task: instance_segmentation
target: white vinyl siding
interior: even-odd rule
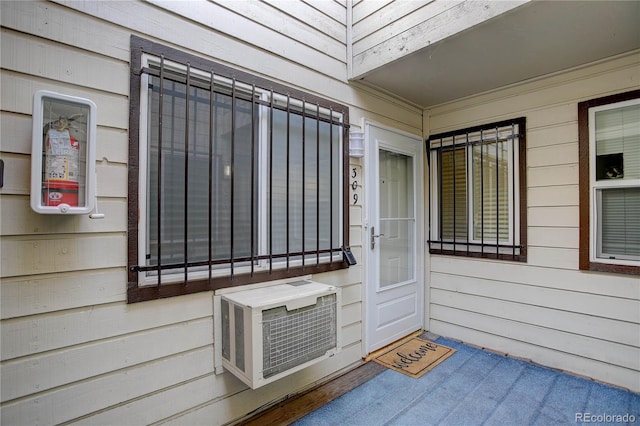
[[[581,374],[638,391],[640,387],[640,292],[637,275],[579,271],[579,194],[578,103],[593,98],[636,90],[640,67],[637,53],[440,106],[425,112],[425,124],[432,135],[516,116],[525,116],[527,120],[527,263],[500,262],[492,259],[473,259],[456,256],[431,255],[429,267],[430,296],[429,305],[430,318],[427,328],[437,334],[448,336],[524,358],[549,366]]]
[[[350,125],[357,125],[365,114],[412,133],[421,133],[421,111],[372,90],[363,91],[350,87],[346,81],[346,7],[342,1],[330,2],[331,16],[321,12],[310,2],[202,2],[194,15],[193,4],[130,2],[88,2],[0,1],[1,42],[0,99],[1,158],[5,161],[4,186],[0,190],[1,309],[1,416],[3,424],[56,424],[70,422],[90,424],[226,424],[361,361],[362,297],[362,264],[313,277],[318,281],[342,287],[343,351],[328,361],[277,382],[260,392],[252,392],[229,374],[217,374],[214,361],[213,293],[206,292],[127,306],[127,195],[129,156],[129,122],[130,38],[132,33],[206,57],[348,105],[353,112]],[[42,89],[88,98],[97,103],[98,117],[96,166],[98,206],[105,219],[47,217],[34,213],[29,206],[32,94]],[[349,206],[352,251],[361,260],[362,202]],[[362,176],[360,161],[350,164]]]

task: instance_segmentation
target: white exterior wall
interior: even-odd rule
[[[430,318],[428,329],[432,332],[532,360],[541,364],[588,376],[640,392],[640,280],[638,276],[579,271],[578,133],[577,102],[636,89],[640,78],[640,55],[636,52],[631,55],[437,107],[425,112],[425,133],[433,134],[522,116],[526,116],[527,136],[527,185],[528,263],[470,259],[450,256],[430,256]]]
[[[338,356],[252,392],[231,374],[214,374],[213,294],[209,292],[126,305],[127,219],[127,185],[130,37],[131,33],[349,105],[351,124],[358,129],[364,117],[416,134],[421,134],[421,111],[368,89],[355,89],[346,83],[346,1],[290,1],[242,2],[225,0],[216,2],[21,2],[1,1],[1,157],[5,162],[5,183],[0,191],[1,309],[1,418],[3,424],[55,424],[71,421],[95,424],[145,424],[167,420],[180,424],[220,424],[234,420],[360,361],[362,354],[362,204],[351,206],[351,244],[359,264],[347,270],[314,276],[317,281],[338,285],[343,291],[343,350]],[[62,217],[35,214],[29,207],[32,102],[34,91],[44,89],[92,99],[98,107],[97,166],[99,207],[106,219],[92,221],[86,216]],[[363,177],[359,160],[351,161]]]

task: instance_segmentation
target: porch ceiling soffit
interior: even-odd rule
[[[424,39],[424,47],[408,55],[356,77],[352,80],[383,90],[425,108],[592,62],[640,48],[640,0],[624,1],[537,1],[529,2],[446,38],[439,42],[430,44]]]

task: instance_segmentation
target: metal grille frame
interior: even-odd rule
[[[263,333],[263,377],[267,378],[324,355],[328,351],[337,347],[337,298],[335,294],[320,297],[315,305],[290,311],[283,307],[263,311],[262,329]]]
[[[426,141],[425,146],[430,169],[434,166],[430,154],[436,153],[440,164],[442,153],[462,148],[466,151],[476,144],[494,143],[497,150],[497,142],[503,140],[499,135],[502,128],[512,128],[511,134],[507,138],[513,145],[511,161],[513,162],[511,178],[515,187],[508,190],[513,191],[517,185],[519,195],[518,200],[513,200],[513,214],[510,220],[513,234],[514,244],[499,240],[498,232],[499,226],[499,212],[496,213],[496,241],[486,242],[483,235],[480,242],[469,241],[471,236],[461,240],[456,239],[455,223],[455,178],[454,183],[454,206],[453,239],[442,238],[442,222],[439,226],[439,234],[436,236],[430,219],[429,224],[429,253],[438,254],[498,259],[523,262],[527,262],[527,211],[526,160],[526,117],[519,118],[481,125],[430,136]],[[435,182],[430,170],[428,187],[429,213],[438,208],[438,218],[442,221],[442,180],[440,167],[439,172],[440,176],[436,177]],[[432,188],[434,184],[439,186],[439,200],[432,201]],[[480,133],[479,141],[472,141],[468,135]],[[484,132],[495,134],[495,138],[487,140],[484,136]],[[518,149],[518,164],[515,164],[514,150]],[[444,145],[442,141],[446,139],[452,139],[451,145]],[[514,177],[516,167],[518,171],[518,181]],[[468,176],[470,165],[466,164]],[[516,228],[516,214],[519,224]],[[455,161],[452,168],[455,174]],[[496,183],[496,198],[498,191],[498,187]],[[467,226],[471,219],[467,217]],[[485,217],[482,221],[484,229]],[[484,173],[480,172],[481,180]],[[513,130],[517,126],[517,133]]]
[[[349,108],[343,105],[200,57],[132,35],[131,46],[129,152],[128,205],[128,303],[132,303],[230,287],[343,269],[349,267],[342,256],[340,261],[334,260],[334,255],[342,254],[349,245],[349,192],[348,181],[349,157],[348,152]],[[340,155],[343,172],[340,183],[342,190],[341,233],[342,247],[337,247],[331,236],[330,249],[320,249],[319,244],[315,250],[292,253],[271,253],[234,259],[232,248],[229,259],[220,260],[200,262],[189,262],[185,255],[185,263],[178,265],[162,265],[160,253],[158,265],[149,266],[139,265],[139,212],[143,210],[139,204],[139,180],[142,176],[139,161],[140,144],[147,141],[139,141],[140,117],[141,74],[146,73],[158,75],[161,83],[166,80],[178,80],[190,87],[199,87],[203,85],[203,81],[187,72],[186,76],[181,76],[168,69],[142,69],[142,58],[145,53],[162,59],[167,58],[176,63],[182,64],[188,69],[211,70],[212,80],[214,75],[272,92],[268,107],[313,118],[319,123],[328,121],[331,134],[336,126],[342,133],[342,151]],[[202,279],[189,279],[188,268],[199,267],[213,268],[221,264],[229,265],[229,276],[212,276]],[[273,94],[289,99],[301,100],[303,104],[315,106],[318,113],[296,110],[288,103],[284,106],[275,104]],[[162,283],[161,270],[178,267],[184,268],[184,279],[177,283]],[[250,273],[236,273],[235,266],[244,262],[254,263],[259,260],[268,261],[268,270],[256,270],[252,267]],[[138,273],[147,270],[158,271],[158,284],[153,286],[139,286]],[[300,265],[289,265],[290,257],[314,255],[318,261]],[[230,90],[208,85],[210,91],[224,90],[235,99],[247,100],[246,93],[236,92],[234,83]],[[274,260],[287,262],[285,268],[273,268]],[[331,111],[328,118],[320,113],[321,109]],[[331,161],[331,176],[337,166]],[[248,96],[251,102],[257,103],[256,97]],[[334,119],[333,112],[341,116],[341,120]],[[329,261],[322,263],[320,257],[328,257]],[[329,228],[334,229],[336,224],[332,222]],[[189,226],[185,215],[185,229]],[[158,191],[160,197],[162,189],[159,184]],[[185,237],[185,253],[187,252],[187,242]]]

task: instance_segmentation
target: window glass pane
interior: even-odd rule
[[[189,94],[189,123],[188,148],[186,144],[186,84],[164,80],[161,175],[159,176],[158,154],[160,145],[159,134],[159,79],[151,76],[149,96],[148,195],[147,218],[149,241],[147,264],[155,265],[158,261],[158,217],[160,212],[161,220],[162,264],[184,262],[185,212],[186,218],[188,262],[208,260],[209,251],[209,171],[212,175],[211,215],[213,260],[231,258],[231,232],[233,219],[234,250],[233,257],[249,256],[251,245],[251,202],[257,195],[255,187],[251,182],[251,103],[243,100],[236,100],[235,129],[235,150],[232,150],[232,102],[230,96],[215,94],[213,115],[210,109],[210,91],[191,87]],[[209,152],[210,121],[213,117],[213,153]],[[161,211],[158,213],[158,185],[161,185]],[[187,170],[188,185],[185,191],[185,170]],[[233,179],[233,216],[231,211]]]
[[[509,207],[509,169],[508,142],[474,144],[473,151],[473,236],[475,240],[496,241],[496,230],[499,229],[499,240],[505,242],[509,239],[510,220]]]
[[[380,182],[379,186],[380,226],[380,258],[379,271],[381,288],[413,279],[415,275],[414,242],[415,237],[414,196],[414,184],[413,157],[380,149],[379,158]]]
[[[596,134],[596,180],[619,179],[640,179],[640,104],[620,108],[612,109],[596,112],[595,116]]]
[[[441,215],[441,238],[447,240],[454,240],[454,227],[455,229],[455,240],[467,241],[467,195],[466,172],[466,160],[465,147],[441,152],[441,206],[442,210]]]
[[[608,257],[626,259],[640,259],[640,188],[633,188],[605,189],[601,190],[601,205],[600,209],[601,221],[600,225],[602,238],[599,257]]]
[[[267,221],[272,227],[269,231],[273,241],[272,254],[287,253],[287,238],[290,252],[300,252],[303,248],[308,251],[325,250],[338,245],[340,232],[340,155],[340,126],[334,126],[331,134],[330,124],[309,117],[305,117],[304,139],[302,126],[303,118],[301,114],[289,113],[289,146],[287,155],[287,111],[273,109],[273,152],[268,153],[269,163],[273,162],[272,195],[270,193],[272,212],[272,218]],[[289,211],[289,227],[287,235],[287,202]],[[287,178],[287,159],[290,175]],[[315,255],[306,257],[315,261]]]

